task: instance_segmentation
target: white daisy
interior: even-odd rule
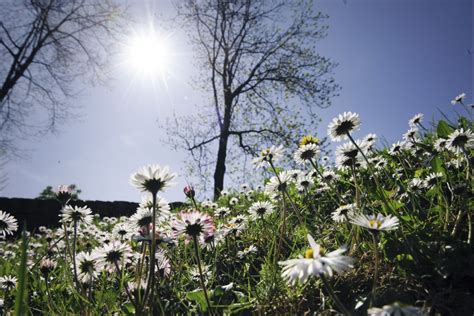
[[[418,128],[416,127],[412,127],[403,135],[403,139],[406,141],[411,142],[417,139]]]
[[[374,231],[378,231],[385,230],[385,231],[397,229],[399,224],[398,218],[394,217],[390,215],[384,216],[379,213],[377,216],[373,215],[368,215],[362,214],[354,214],[350,219],[351,223],[355,224],[359,226],[367,228]]]
[[[85,206],[83,207],[66,205],[61,211],[60,217],[62,218],[61,221],[68,224],[73,223],[83,223],[87,225],[91,225],[93,218],[91,209]]]
[[[238,204],[239,203],[239,199],[236,197],[232,197],[229,201],[229,205],[233,206]]]
[[[434,148],[437,152],[441,152],[446,149],[448,142],[448,140],[443,138],[438,138],[434,143]]]
[[[255,220],[265,218],[269,216],[273,213],[275,208],[274,208],[273,204],[268,201],[260,201],[252,204],[248,210],[249,216],[250,219]]]
[[[312,177],[305,175],[301,175],[303,176],[298,177],[297,182],[296,180],[297,189],[302,192],[306,192],[314,183]]]
[[[112,234],[121,240],[126,240],[130,239],[133,233],[133,230],[128,223],[117,223],[112,230]]]
[[[452,106],[453,105],[454,105],[458,103],[462,103],[464,100],[466,96],[466,94],[464,93],[462,93],[458,95],[451,101]]]
[[[415,127],[420,124],[423,120],[424,115],[421,113],[419,113],[417,114],[409,120],[409,126],[411,127]]]
[[[343,167],[360,166],[364,164],[364,160],[361,153],[355,145],[351,142],[348,142],[341,145],[336,148],[336,166]],[[365,151],[367,145],[362,141],[357,140],[356,142],[360,149]]]
[[[333,171],[331,170],[327,170],[322,173],[322,180],[329,183],[333,181],[337,181],[339,179],[339,175],[338,175]]]
[[[15,288],[18,281],[16,277],[7,275],[6,276],[0,277],[0,288],[1,288],[6,291],[8,291],[11,289]]]
[[[285,281],[291,285],[295,285],[297,281],[304,284],[311,275],[319,277],[323,275],[333,276],[334,272],[340,273],[352,267],[352,258],[342,255],[346,250],[344,247],[324,255],[322,255],[320,246],[314,240],[312,236],[308,234],[307,237],[311,248],[306,251],[304,258],[291,259],[277,263],[282,266],[282,276]]]
[[[272,146],[262,151],[259,157],[252,159],[252,163],[253,163],[256,169],[262,168],[265,167],[265,168],[270,167],[270,162],[274,163],[280,159],[284,154],[285,150],[281,144],[280,146],[276,147],[277,146]]]
[[[265,188],[265,192],[270,195],[275,194],[277,194],[285,191],[291,182],[293,178],[292,177],[287,171],[283,171],[278,174],[278,176],[274,176],[270,178],[269,182],[266,184]]]
[[[359,128],[361,123],[360,119],[358,114],[350,112],[345,112],[332,120],[328,127],[328,136],[330,136],[333,141],[339,141],[348,139],[347,134]]]
[[[237,252],[237,257],[241,259],[246,258],[253,255],[257,254],[258,250],[257,246],[251,245],[248,247],[244,248],[244,249]]]
[[[390,155],[394,156],[395,155],[399,154],[404,148],[405,143],[403,142],[399,142],[392,144],[391,149],[389,151]]]
[[[351,217],[353,216],[356,209],[356,204],[352,203],[352,204],[343,205],[336,209],[332,214],[332,219],[336,222],[342,222],[346,221]]]
[[[100,268],[110,272],[116,271],[117,267],[127,263],[131,261],[132,249],[128,244],[118,241],[113,241],[96,250],[97,252],[97,263]]]
[[[175,178],[176,174],[170,173],[168,167],[162,167],[156,164],[154,165],[148,165],[142,168],[137,172],[131,175],[130,183],[142,191],[147,191],[155,195],[158,192],[171,185],[171,181]]]
[[[99,253],[97,252],[90,253],[86,252],[79,252],[76,256],[76,263],[78,275],[78,280],[82,283],[86,284],[90,284],[94,278],[98,275],[98,268],[97,261]]]
[[[447,147],[450,150],[455,153],[462,153],[463,151],[467,151],[474,148],[474,135],[470,129],[464,131],[463,128],[460,128],[451,133],[448,138]]]
[[[426,177],[424,181],[426,186],[431,188],[432,187],[437,184],[439,180],[443,177],[443,173],[439,172],[435,172],[437,173],[431,173]]]
[[[173,220],[171,224],[174,233],[176,237],[183,235],[185,236],[187,240],[191,239],[195,237],[199,237],[201,234],[205,237],[211,235],[215,232],[215,228],[214,223],[212,217],[207,214],[198,211],[192,210],[190,211],[183,211],[178,214]]]
[[[303,165],[309,162],[317,157],[320,152],[319,146],[313,143],[309,143],[307,144],[299,147],[294,154],[294,160],[295,160],[297,164]]]
[[[367,144],[367,148],[370,150],[372,149],[375,144],[377,140],[377,135],[372,133],[370,133],[364,137],[363,142]]]
[[[426,188],[426,184],[424,180],[419,178],[414,178],[409,182],[408,187],[410,191],[415,192],[422,190],[424,188]]]
[[[415,316],[420,316],[425,315],[420,308],[412,306],[403,306],[396,302],[391,305],[386,305],[381,308],[374,307],[367,310],[367,314],[370,316],[402,316],[406,315]]]
[[[230,214],[230,209],[227,207],[219,207],[214,211],[214,215],[222,218]]]
[[[0,210],[0,236],[12,235],[14,232],[18,230],[18,226],[16,218],[5,212]]]

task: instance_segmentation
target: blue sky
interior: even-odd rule
[[[321,0],[315,2],[318,9],[330,15],[328,36],[319,43],[319,52],[339,63],[335,71],[335,78],[342,88],[339,97],[333,99],[333,106],[319,112],[323,122],[314,132],[325,135],[327,125],[334,116],[344,111],[353,111],[361,114],[362,126],[358,136],[373,132],[391,142],[398,140],[408,127],[407,122],[415,113],[425,113],[425,120],[440,118],[439,109],[451,116],[455,113],[449,101],[461,92],[467,93],[467,102],[472,102],[473,90],[473,57],[467,50],[473,50],[473,6],[471,0],[346,0]],[[204,96],[192,88],[190,80],[194,73],[192,53],[183,34],[176,32],[172,38],[173,49],[179,54],[172,60],[166,86],[159,82],[154,83],[148,78],[141,78],[115,60],[111,80],[106,87],[87,87],[75,103],[81,107],[80,118],[69,121],[61,127],[58,133],[38,139],[24,141],[19,145],[29,150],[28,157],[9,162],[6,168],[8,175],[8,185],[0,195],[10,197],[35,197],[45,186],[74,183],[83,190],[82,199],[139,201],[140,193],[129,184],[129,176],[141,166],[151,163],[167,165],[176,173],[182,173],[186,154],[173,152],[160,141],[167,136],[158,127],[158,121],[162,121],[174,111],[179,115],[194,110]],[[132,1],[138,29],[154,13],[173,14],[169,0],[144,1]],[[179,176],[174,187],[162,195],[170,201],[183,199],[182,189],[186,182],[186,178]]]

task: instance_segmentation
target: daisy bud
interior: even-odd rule
[[[192,186],[189,185],[184,187],[183,191],[186,196],[187,197],[193,199],[195,196],[195,191]]]

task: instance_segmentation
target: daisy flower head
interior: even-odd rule
[[[131,184],[142,191],[147,192],[154,194],[172,185],[171,181],[177,176],[173,173],[170,172],[168,167],[162,167],[159,165],[155,164],[143,167],[137,172],[131,175],[130,182]]]
[[[407,141],[412,141],[416,139],[417,138],[418,128],[416,127],[412,127],[403,135],[403,139]]]
[[[132,255],[132,251],[131,247],[127,244],[120,241],[113,241],[103,246],[97,250],[97,263],[100,268],[107,271],[112,272],[117,270],[117,266],[125,265],[131,261]]]
[[[319,146],[313,143],[309,143],[307,144],[299,147],[294,154],[294,160],[295,160],[297,164],[303,165],[315,159],[320,152]]]
[[[45,258],[41,260],[39,265],[39,269],[44,276],[48,275],[48,274],[56,268],[57,264],[56,262],[48,258]]]
[[[171,275],[171,266],[170,261],[167,256],[165,251],[164,250],[159,248],[156,253],[156,263],[157,267],[156,272],[161,276],[159,277],[165,278]]]
[[[230,234],[238,236],[246,229],[245,221],[245,217],[242,215],[238,215],[230,220],[227,224],[222,225],[221,229],[224,236],[230,235]]]
[[[474,148],[474,133],[469,129],[465,131],[463,128],[460,128],[451,133],[448,138],[447,144],[447,148],[454,153],[460,153]]]
[[[252,204],[248,210],[249,215],[249,219],[256,220],[265,218],[269,217],[272,213],[274,213],[275,208],[273,204],[268,201],[260,201]]]
[[[443,178],[443,173],[439,172],[434,172],[429,174],[428,175],[424,180],[426,186],[431,188],[432,187],[438,183],[439,180]]]
[[[99,253],[95,252],[91,253],[87,252],[79,252],[76,256],[76,263],[78,274],[78,278],[81,283],[86,284],[90,284],[95,277],[97,276],[98,272],[98,266],[97,262]]]
[[[282,145],[281,145],[277,147],[275,146],[270,146],[272,147],[266,149],[261,152],[259,157],[252,159],[252,163],[253,163],[256,169],[262,168],[265,167],[270,167],[271,163],[273,163],[279,160],[284,154],[285,150]]]
[[[351,142],[348,142],[341,145],[336,148],[336,164],[339,168],[350,167],[354,166],[357,167],[363,165],[364,161],[362,156],[358,148]],[[364,142],[357,140],[356,142],[361,150],[365,150],[366,146]]]
[[[418,178],[414,178],[408,183],[408,187],[410,191],[414,192],[421,191],[422,189],[426,188],[426,184],[425,180]]]
[[[308,234],[307,236],[310,246],[303,257],[277,262],[282,268],[282,277],[289,285],[295,285],[298,280],[303,285],[311,275],[318,277],[322,275],[332,276],[334,272],[341,273],[348,269],[353,267],[352,263],[353,261],[351,257],[341,255],[347,250],[344,247],[324,255],[320,245],[315,242],[312,236]]]
[[[434,143],[434,148],[437,152],[441,152],[445,150],[447,148],[448,140],[443,138],[438,138]]]
[[[348,220],[349,218],[353,216],[356,209],[356,204],[352,203],[352,204],[343,205],[337,208],[332,214],[332,219],[336,222],[343,222]]]
[[[201,235],[205,236],[211,235],[215,232],[215,228],[213,219],[209,215],[196,210],[192,210],[188,211],[183,211],[178,214],[174,219],[172,223],[172,229],[176,237],[184,235],[187,240],[199,237]]]
[[[112,230],[112,234],[121,240],[126,240],[130,238],[131,238],[133,230],[128,223],[117,223]]]
[[[374,307],[367,309],[367,314],[370,316],[398,316],[407,315],[416,316],[420,316],[424,315],[421,309],[417,307],[405,305],[400,305],[397,301],[391,305],[386,305],[381,308]]]
[[[219,207],[214,211],[214,215],[222,218],[230,214],[230,209],[227,207]]]
[[[92,222],[93,218],[91,209],[86,206],[83,207],[66,205],[61,211],[60,217],[62,218],[61,221],[68,224],[71,223],[83,223],[89,226]]]
[[[16,231],[18,230],[18,224],[16,218],[5,212],[1,210],[0,211],[0,236],[2,237],[6,237],[7,235],[11,235]]]
[[[156,202],[155,206],[156,214],[157,217],[160,217],[160,220],[164,220],[170,217],[170,206],[167,200],[159,196],[156,197]],[[148,209],[153,209],[153,200],[151,196],[145,196],[144,198],[143,196],[141,203],[139,204],[139,208]]]
[[[319,138],[315,137],[311,135],[305,135],[307,136],[303,136],[300,141],[299,144],[300,147],[304,146],[308,144],[312,144],[319,145],[320,141]]]
[[[378,138],[376,134],[372,133],[370,133],[364,137],[363,142],[367,144],[368,147],[372,148],[377,140]]]
[[[258,250],[258,248],[254,245],[250,245],[250,246],[238,251],[237,253],[237,257],[240,259],[243,259],[251,256],[257,254]]]
[[[418,113],[409,120],[409,126],[412,127],[417,127],[417,125],[421,124],[423,120],[424,115],[422,113]]]
[[[56,198],[57,199],[62,202],[65,203],[73,197],[73,195],[77,194],[78,192],[75,185],[60,185],[53,191]]]
[[[390,151],[389,149],[389,154],[393,156],[398,155],[404,149],[405,145],[405,143],[399,141],[393,144],[392,145]]]
[[[339,175],[338,175],[332,170],[325,170],[322,174],[322,180],[326,182],[330,183],[339,179]]]
[[[242,192],[246,192],[251,189],[249,184],[248,183],[244,183],[240,185]]]
[[[302,176],[298,177],[296,181],[297,189],[302,192],[307,192],[309,189],[314,183],[313,179],[311,176],[307,175],[300,175]]]
[[[382,214],[374,215],[366,215],[361,213],[359,214],[355,214],[350,217],[350,222],[356,225],[367,228],[373,232],[382,231],[386,231],[393,230],[398,228],[399,222],[398,218],[390,215],[384,216]]]
[[[293,179],[292,175],[288,172],[287,171],[283,171],[276,176],[271,177],[269,181],[266,185],[265,188],[265,192],[270,195],[279,193],[284,192],[292,181]]]
[[[4,291],[8,291],[16,287],[18,279],[14,276],[6,275],[7,276],[0,277],[0,288],[4,290]]]
[[[239,199],[236,197],[232,197],[229,201],[229,205],[233,206],[238,204],[239,203]]]
[[[339,115],[331,121],[331,122],[328,126],[328,136],[334,141],[340,141],[348,139],[348,135],[347,134],[359,128],[361,123],[360,119],[358,114],[350,112],[345,112]]]
[[[458,95],[451,101],[452,106],[453,105],[454,105],[458,103],[462,103],[464,100],[466,96],[466,94],[464,93],[462,93]]]

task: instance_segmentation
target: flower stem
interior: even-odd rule
[[[156,241],[156,198],[157,192],[152,192],[152,210],[153,208],[152,217],[152,231],[150,251],[150,262],[148,282],[146,290],[144,295],[143,304],[145,304],[149,296],[151,308],[153,309],[154,293],[154,286],[155,276],[154,278],[155,270],[155,263]]]
[[[208,296],[207,292],[202,271],[201,262],[199,252],[199,248],[197,236],[193,236],[194,245],[196,258],[198,266],[199,273],[201,286],[203,290],[205,298],[209,311],[210,315],[213,315],[212,309]]]
[[[354,185],[355,189],[356,205],[359,210],[361,209],[361,203],[360,192],[356,174],[355,167],[354,163],[352,163],[351,168],[353,177]]]
[[[376,190],[380,195],[385,206],[386,206],[387,210],[392,210],[386,198],[385,193],[382,186],[381,186],[377,176],[374,171],[371,165],[371,164],[365,154],[352,137],[348,131],[347,135],[351,141],[359,151],[363,157],[367,164],[367,166],[370,172],[371,173],[376,184]]]
[[[378,261],[379,263],[378,254],[378,245],[377,238],[375,233],[371,233],[373,241],[374,251],[374,262],[375,260],[374,271],[373,282],[372,286],[370,302],[369,307],[372,307],[375,301],[376,289],[377,285],[378,273]]]
[[[323,283],[323,285],[338,308],[344,315],[351,315],[351,314],[345,307],[334,292],[331,286],[324,276],[324,274],[320,274],[322,275],[320,276]]]
[[[77,287],[79,285],[77,273],[76,256],[76,251],[77,233],[77,222],[75,219],[74,224],[73,238],[72,253],[72,259],[74,275],[74,279]],[[81,290],[81,288],[78,288],[78,290]]]

